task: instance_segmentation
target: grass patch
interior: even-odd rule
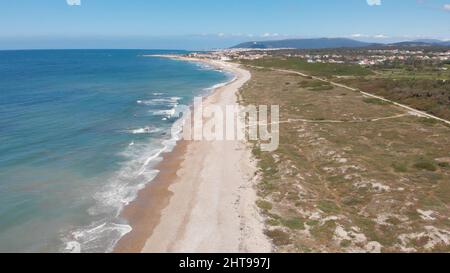
[[[420,204],[425,207],[428,208],[437,208],[442,206],[443,204],[440,199],[433,196],[426,196],[420,200]]]
[[[381,100],[382,99],[372,98],[364,98],[363,101],[364,102],[368,104],[382,105],[386,105],[390,104],[389,102]]]
[[[276,246],[281,246],[290,244],[290,235],[282,230],[280,229],[277,229],[273,230],[267,230],[265,233],[273,242]]]
[[[290,218],[292,219],[284,220],[282,224],[290,229],[295,230],[301,230],[305,229],[304,222],[302,219],[298,218]]]
[[[363,203],[365,201],[362,198],[362,196],[349,196],[342,199],[342,203],[346,206],[351,207],[359,205]]]
[[[434,125],[438,123],[438,120],[432,118],[420,117],[419,119],[421,123],[428,125]]]
[[[303,88],[305,88],[311,91],[319,91],[332,90],[334,87],[328,83],[323,81],[315,80],[311,80],[313,81],[305,81],[299,82],[299,86]]]
[[[342,242],[341,240],[340,246],[344,248],[346,248],[350,246],[351,246],[352,242],[349,240],[343,240]]]
[[[318,208],[325,213],[331,213],[329,214],[341,212],[339,207],[335,202],[327,200],[323,200],[318,202]]]
[[[416,209],[412,208],[410,209],[408,209],[405,214],[411,222],[412,221],[419,221],[421,219],[420,215],[417,211]]]
[[[376,241],[380,243],[385,246],[390,246],[396,243],[396,239],[396,226],[381,226],[377,230],[377,225],[375,221],[371,219],[366,218],[358,217],[356,221],[357,224],[361,229],[366,236],[372,241]]]
[[[273,206],[270,202],[262,200],[258,200],[256,203],[259,208],[263,210],[268,211],[272,210]]]
[[[306,223],[307,225],[312,227],[315,226],[319,224],[319,221],[317,220],[308,220]]]
[[[318,225],[314,226],[311,230],[311,235],[318,239],[318,240],[327,242],[331,240],[333,237],[336,227],[336,223],[333,221],[328,221],[322,225]]]
[[[313,91],[323,91],[332,90],[334,87],[331,85],[322,85],[324,86],[320,86],[308,88],[308,90]]]
[[[277,220],[275,219],[269,219],[266,221],[267,225],[272,226],[279,226],[280,224],[281,223]]]
[[[415,168],[420,170],[424,170],[433,172],[437,170],[436,163],[433,161],[428,159],[422,158],[418,160],[417,160],[415,164],[414,165]]]
[[[311,248],[301,244],[297,244],[296,247],[298,253],[311,253],[314,251]]]
[[[266,58],[250,61],[243,61],[244,64],[248,64],[256,66],[265,67],[286,69],[291,70],[305,72],[312,75],[317,76],[323,76],[327,77],[338,76],[363,76],[372,75],[373,73],[370,69],[363,67],[359,65],[347,64],[317,63],[309,63],[303,59],[297,58],[290,58],[284,59],[275,57]]]
[[[402,173],[404,173],[408,171],[408,169],[407,164],[399,162],[396,162],[392,164],[392,168],[393,168],[395,172]]]

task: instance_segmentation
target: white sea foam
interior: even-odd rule
[[[134,134],[148,134],[155,133],[160,131],[160,129],[148,127],[149,126],[141,128],[135,129],[133,129],[126,132],[128,132]]]
[[[144,188],[146,184],[154,179],[159,172],[153,168],[157,162],[162,152],[166,150],[167,146],[157,149],[152,146],[139,144],[135,144],[126,149],[121,155],[130,158],[123,165],[119,171],[111,176],[107,185],[103,186],[101,190],[94,195],[95,205],[88,209],[89,215],[100,220],[88,226],[71,231],[68,237],[63,240],[65,243],[65,252],[111,252],[119,239],[132,230],[131,226],[124,223],[120,223],[120,216],[122,209],[136,199],[138,192]]]
[[[164,110],[150,111],[153,115],[158,116],[163,116],[167,118],[169,118],[173,117],[176,113],[176,109],[174,108],[173,108],[169,110]]]
[[[155,165],[161,160],[162,153],[172,151],[181,135],[177,134],[170,139],[155,141],[150,144],[135,143],[127,147],[120,155],[128,159],[117,172],[111,176],[107,185],[104,186],[94,195],[95,205],[87,210],[91,216],[100,219],[88,226],[74,230],[64,239],[65,247],[63,251],[68,252],[109,252],[113,251],[115,244],[126,234],[131,232],[132,228],[125,223],[121,223],[120,219],[120,215],[124,207],[131,203],[137,196],[139,191],[143,189],[145,185],[154,179],[158,175],[159,171],[154,169]],[[181,125],[177,132],[181,133]],[[175,124],[179,124],[178,120]]]
[[[131,203],[137,196],[139,191],[143,188],[158,175],[159,171],[153,169],[161,159],[163,153],[172,151],[181,136],[183,122],[183,118],[178,118],[171,127],[172,138],[164,140],[153,140],[149,143],[131,142],[121,154],[126,160],[122,165],[117,172],[110,176],[108,183],[100,188],[94,196],[95,205],[89,208],[88,212],[96,221],[90,225],[72,230],[64,240],[65,244],[64,252],[109,252],[113,251],[115,244],[126,234],[132,231],[132,227],[119,218],[124,207]],[[166,110],[153,110],[153,114],[164,116],[163,119],[174,118],[178,111],[179,101],[183,98],[177,97],[163,97],[164,93],[153,93],[159,98],[137,100],[137,104],[147,106],[159,106],[172,107],[172,109]],[[138,134],[148,134],[162,129],[147,127],[128,130],[127,133]],[[212,90],[224,86],[231,81],[224,83],[217,84],[206,90]],[[205,69],[214,69],[207,65],[200,65]]]
[[[225,86],[229,83],[227,82],[223,82],[225,83],[220,83],[215,85],[211,87],[205,88],[205,90],[214,90],[221,87]]]
[[[206,63],[202,62],[193,62],[199,69],[200,70],[214,70],[214,67]]]
[[[233,78],[226,82],[220,83],[204,89],[204,91],[210,92],[222,87],[223,87],[233,82],[238,78],[234,77]]]
[[[91,253],[96,252],[104,252],[106,248],[106,252],[112,252],[115,245],[118,241],[122,237],[133,230],[129,225],[113,223],[103,222],[96,222],[87,228],[78,230],[72,232],[71,237],[72,241],[67,241],[65,245],[64,252],[75,253],[87,252]],[[116,238],[112,240],[111,238]]]
[[[154,145],[136,144],[123,151],[121,156],[128,158],[119,171],[114,174],[110,179],[109,183],[100,190],[94,197],[97,202],[96,206],[90,208],[88,212],[92,215],[96,215],[104,213],[113,213],[117,217],[120,215],[122,208],[132,202],[136,197],[139,190],[143,189],[148,182],[154,179],[159,172],[153,168],[158,161],[160,154],[167,149],[164,144],[158,144],[164,146],[160,147],[155,147]]]
[[[165,105],[170,106],[178,105],[179,100],[183,99],[180,97],[171,97],[169,98],[161,98],[146,100],[139,100],[138,99],[137,104],[149,106],[161,105]]]

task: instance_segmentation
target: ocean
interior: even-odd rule
[[[145,56],[154,54],[185,53],[177,51],[121,50],[41,50],[37,51],[0,51],[0,252],[110,252],[121,237],[132,229],[120,216],[121,210],[136,197],[137,193],[158,174],[153,167],[161,160],[161,153],[172,150],[177,138],[169,133],[177,118],[173,116],[173,109],[180,104],[189,105],[195,96],[207,94],[215,85],[229,81],[232,75],[201,64]]]

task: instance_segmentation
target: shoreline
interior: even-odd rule
[[[160,171],[157,177],[138,193],[138,197],[123,210],[122,215],[129,223],[133,230],[121,238],[114,248],[114,252],[125,253],[150,252],[270,252],[272,247],[263,232],[264,226],[262,218],[256,207],[256,192],[254,188],[256,165],[247,144],[239,141],[188,141],[180,140],[171,152],[163,154],[163,161],[155,168]],[[223,106],[237,103],[237,93],[240,87],[251,78],[250,72],[241,68],[236,64],[219,61],[185,57],[174,55],[151,56],[194,62],[200,62],[233,74],[235,78],[223,86],[218,87],[202,99],[206,105],[213,104]]]

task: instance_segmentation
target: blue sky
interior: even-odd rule
[[[230,46],[237,42],[253,40],[278,39],[296,37],[344,37],[383,42],[423,38],[450,39],[450,0],[0,0],[0,48],[106,48],[200,48]]]

